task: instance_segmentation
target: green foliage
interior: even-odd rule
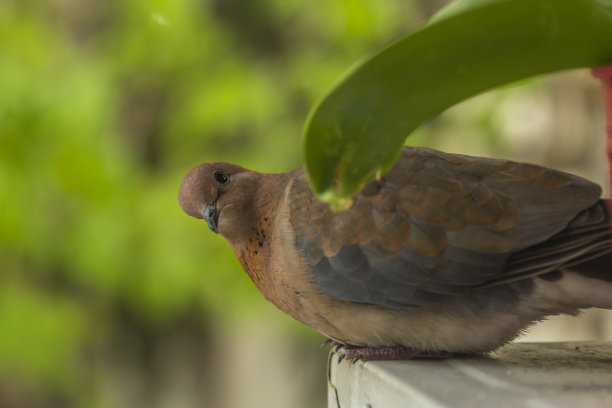
[[[341,209],[364,184],[393,165],[408,134],[420,125],[454,104],[496,86],[530,76],[569,68],[598,66],[612,61],[612,2],[604,0],[463,0],[453,4],[438,17],[422,28],[398,40],[349,70],[338,84],[311,112],[304,131],[305,164],[313,188],[320,198]]]
[[[75,352],[84,336],[84,314],[75,303],[68,300],[50,296],[39,291],[25,290],[16,286],[11,286],[0,289],[0,330],[3,334],[0,338],[0,376],[31,377],[35,384],[68,387],[70,382],[79,381],[74,375],[78,366],[77,356]],[[58,371],[58,367],[66,368]]]

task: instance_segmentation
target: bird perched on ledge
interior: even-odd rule
[[[598,307],[612,309],[612,269],[610,221],[597,184],[570,174],[530,164],[438,152],[427,148],[405,147],[396,165],[383,177],[364,186],[349,209],[335,213],[312,194],[303,168],[284,174],[262,174],[228,163],[203,163],[186,174],[179,191],[180,206],[188,215],[205,220],[212,231],[225,237],[243,267],[261,293],[281,310],[346,347],[347,358],[384,359],[451,353],[479,353],[493,350],[516,337],[525,327],[548,316],[562,313],[575,314],[582,308]]]

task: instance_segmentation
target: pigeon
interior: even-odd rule
[[[304,168],[281,174],[264,174],[221,162],[199,164],[183,178],[177,199],[184,213],[206,221],[209,229],[225,238],[251,280],[264,297],[286,313],[346,348],[345,357],[369,360],[488,353],[517,337],[532,324],[554,314],[578,314],[581,309],[594,307],[612,309],[612,240],[607,200],[600,198],[601,190],[597,184],[575,175],[532,164],[440,152],[426,148],[405,146],[396,164],[385,174],[365,185],[352,199],[349,209],[335,212],[312,193]]]

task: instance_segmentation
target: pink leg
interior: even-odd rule
[[[407,347],[400,346],[390,347],[379,347],[375,348],[346,346],[343,352],[338,359],[338,363],[345,359],[350,360],[354,363],[360,360],[366,361],[379,360],[399,360],[419,358],[447,358],[452,356],[452,353],[441,351],[443,352],[427,352],[421,351]]]

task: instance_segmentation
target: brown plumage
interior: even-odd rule
[[[365,186],[347,211],[333,212],[313,196],[302,168],[286,174],[262,174],[225,163],[204,163],[186,174],[179,192],[179,204],[188,215],[205,219],[211,229],[226,238],[243,267],[263,295],[283,311],[341,344],[364,347],[403,346],[426,352],[483,352],[495,349],[510,340],[531,323],[556,313],[576,313],[580,308],[595,307],[612,308],[612,268],[610,254],[611,241],[608,216],[597,185],[579,177],[535,165],[443,153],[423,148],[406,147],[396,165],[384,177]]]

